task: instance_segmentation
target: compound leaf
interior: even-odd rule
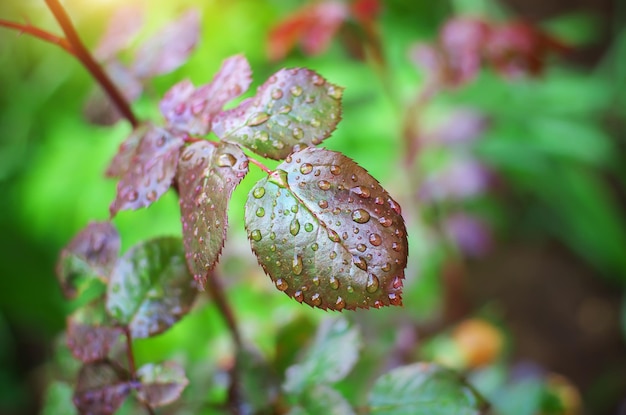
[[[118,262],[112,274],[108,288],[106,305],[108,313],[121,324],[129,326],[133,338],[143,338],[159,334],[170,327],[189,311],[197,293],[194,281],[189,274],[184,258],[183,246],[179,238],[171,237],[162,237],[140,243],[129,250]]]
[[[357,361],[359,349],[361,345],[361,336],[357,328],[351,327],[344,318],[325,320],[319,327],[315,340],[304,359],[300,363],[290,366],[286,372],[286,377],[283,387],[287,392],[298,395],[309,387],[307,386],[333,383],[343,379],[349,372]]]
[[[134,134],[121,147],[108,170],[109,174],[119,173],[126,162],[128,164],[118,184],[116,198],[109,208],[113,217],[119,210],[130,209],[137,209],[151,204],[169,189],[177,167],[180,148],[183,144],[183,139],[162,128],[154,126],[149,126],[138,140]]]
[[[184,240],[187,263],[196,280],[203,286],[206,281],[206,275],[215,265],[223,247],[226,236],[228,202],[234,189],[248,172],[248,159],[238,145],[224,142],[217,144],[206,141],[200,141],[192,144],[183,151],[178,167],[177,180],[179,188]]]
[[[332,388],[324,385],[316,385],[311,388],[307,389],[300,398],[299,405],[292,408],[287,415],[316,415],[320,414],[331,415],[355,415],[355,412],[345,398],[338,392]]]
[[[149,78],[170,72],[176,69],[186,62],[190,54],[195,47],[200,35],[200,15],[197,10],[193,9],[188,11],[162,29],[143,44],[141,48],[137,51],[132,67],[133,72],[140,78]]]
[[[126,396],[131,392],[132,386],[128,372],[109,361],[101,361],[83,365],[78,376],[77,383],[74,393],[73,402],[81,414],[91,414],[106,415],[113,414],[121,405]]]
[[[236,142],[265,157],[278,160],[283,159],[292,152],[295,145],[302,146],[319,144],[333,132],[341,117],[341,100],[344,89],[330,83],[312,70],[297,68],[281,70],[270,77],[268,81],[261,86],[254,97],[244,101],[236,108],[219,114],[214,120],[213,130],[223,140]]]
[[[335,310],[401,305],[401,291],[408,250],[405,227],[399,206],[372,176],[346,156],[326,149],[307,148],[291,155],[268,177],[258,182],[248,196],[245,218],[250,242],[260,264],[279,290],[294,298],[311,306]]]
[[[210,130],[213,118],[220,112],[226,103],[242,94],[251,84],[251,69],[249,63],[243,55],[235,55],[225,60],[218,72],[210,83],[197,88],[188,80],[184,80],[173,86],[165,95],[160,104],[160,110],[171,128],[193,134],[206,135]]]
[[[450,414],[467,415],[477,415],[482,413],[487,405],[458,374],[451,370],[435,364],[417,363],[395,369],[381,376],[375,383],[369,397],[370,413],[374,415],[403,415],[408,413],[418,415],[446,415]]]
[[[74,298],[94,279],[107,280],[118,256],[120,247],[120,238],[117,231],[110,222],[93,222],[78,233],[62,251],[56,267],[56,273],[65,296],[69,298]]]
[[[143,402],[153,407],[163,406],[173,402],[178,399],[189,382],[182,367],[174,362],[166,362],[162,364],[154,364],[150,363],[140,367],[137,371],[137,375],[141,383],[137,391],[137,397]]]

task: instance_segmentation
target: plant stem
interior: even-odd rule
[[[25,33],[39,39],[59,46],[72,55],[76,56],[76,54],[70,43],[66,39],[53,34],[28,24],[22,24],[0,19],[0,26],[19,31],[20,33]]]
[[[132,345],[132,336],[129,327],[125,326],[124,329],[124,333],[126,340],[126,350],[129,369],[130,375],[132,381],[138,381],[136,374],[136,367]],[[153,408],[148,404],[144,402],[144,406],[149,415],[155,415]]]
[[[248,157],[249,161],[256,165],[258,167],[269,175],[270,174],[273,172],[267,167],[259,161],[251,157]]]
[[[70,19],[65,10],[58,0],[45,0],[48,7],[61,27],[66,36],[66,40],[69,44],[74,52],[74,54],[102,87],[119,111],[131,124],[134,128],[138,127],[139,122],[133,113],[127,101],[102,68],[94,59],[90,53],[86,48],[79,37]]]
[[[219,311],[222,315],[225,321],[237,348],[242,347],[242,341],[237,322],[232,309],[226,298],[224,290],[220,280],[215,270],[208,273],[206,286],[210,295],[215,302]]]

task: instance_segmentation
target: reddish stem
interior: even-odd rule
[[[248,157],[249,161],[254,164],[269,175],[270,174],[273,172],[267,167],[259,161],[251,157]]]
[[[75,51],[66,39],[53,34],[28,24],[22,24],[2,19],[0,19],[0,26],[19,31],[20,34],[25,33],[39,39],[56,45],[62,48],[72,55],[76,55]]]
[[[73,50],[75,55],[101,86],[113,102],[122,115],[129,121],[134,128],[138,127],[139,122],[133,113],[127,101],[102,68],[94,59],[82,42],[65,10],[58,0],[44,0],[65,34],[66,40]]]
[[[139,382],[136,375],[136,367],[132,345],[132,336],[129,327],[125,326],[123,329],[126,340],[126,350],[129,369],[131,380]],[[145,402],[144,406],[149,415],[156,415],[152,407]]]

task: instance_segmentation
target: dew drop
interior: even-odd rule
[[[273,243],[270,247],[270,251],[273,252],[277,251],[276,250],[276,245],[274,244]]]
[[[237,160],[236,160],[235,156],[229,153],[224,153],[219,156],[217,162],[218,166],[223,167],[230,167],[234,166]]]
[[[300,255],[296,255],[293,260],[292,266],[292,270],[295,275],[299,275],[302,273],[303,269],[303,265],[302,258]]]
[[[328,236],[331,241],[336,242],[340,242],[340,238],[338,234],[334,230],[330,229],[328,231]]]
[[[310,120],[310,125],[315,128],[319,128],[321,126],[321,122],[315,118]]]
[[[268,114],[264,112],[259,112],[254,114],[248,119],[247,124],[249,126],[255,126],[260,125],[266,122],[269,118],[269,114]]]
[[[402,303],[400,296],[394,293],[390,293],[388,296],[390,304],[396,306],[401,305]]]
[[[366,261],[363,257],[353,256],[353,263],[359,268],[365,271],[367,271],[368,266]]]
[[[397,252],[401,251],[401,245],[396,242],[393,242],[392,245],[392,249]]]
[[[157,192],[154,190],[152,190],[147,193],[146,198],[147,200],[152,202],[156,200],[157,198]]]
[[[263,142],[267,142],[269,139],[269,134],[267,131],[261,130],[256,132],[255,132],[253,136],[253,139]]]
[[[270,240],[274,240],[276,239],[276,235],[275,232],[271,232],[270,235]]]
[[[298,86],[299,85],[295,85],[290,88],[290,90],[291,94],[296,97],[298,97],[301,95],[303,91],[302,87]]]
[[[294,299],[300,303],[302,303],[302,302],[304,298],[303,292],[301,290],[297,290],[294,294]]]
[[[339,287],[339,281],[336,277],[332,276],[331,276],[329,280],[329,285],[331,289],[337,290]]]
[[[379,218],[379,222],[382,226],[387,227],[391,226],[392,225],[392,221],[390,218],[382,216],[382,217]]]
[[[258,187],[253,190],[253,197],[257,199],[258,199],[262,198],[265,194],[265,188],[261,187]]]
[[[299,231],[300,231],[300,224],[298,220],[299,219],[294,219],[290,224],[290,233],[294,236],[298,235]]]
[[[363,252],[367,249],[366,245],[362,244],[358,244],[357,247],[356,247],[359,252]]]
[[[350,285],[345,289],[349,292],[347,293],[352,293],[354,292],[354,288]]]
[[[315,306],[319,306],[321,303],[321,298],[319,294],[317,293],[311,297],[311,304]]]
[[[330,182],[329,182],[325,180],[320,180],[318,183],[318,187],[322,190],[329,190],[331,186]]]
[[[330,95],[333,99],[337,100],[341,99],[343,94],[343,90],[342,88],[331,85],[327,90],[329,97]]]
[[[333,251],[329,254],[329,258],[332,260],[333,260],[337,257],[337,253],[334,251]]]
[[[379,280],[377,276],[373,274],[369,274],[368,277],[366,284],[366,291],[369,293],[373,293],[377,291],[379,287]]]
[[[259,241],[263,238],[262,237],[260,230],[257,229],[252,231],[250,236],[253,240],[258,242]]]
[[[401,214],[401,209],[399,205],[393,199],[389,198],[388,201],[389,204],[392,210],[394,210],[395,213],[399,215]]]
[[[392,285],[394,289],[398,289],[402,287],[402,278],[399,276],[395,276],[393,280]]]
[[[278,113],[281,114],[288,114],[290,111],[291,113],[292,108],[290,105],[283,105],[278,109]],[[286,124],[289,125],[290,121]]]
[[[334,175],[338,175],[341,174],[341,167],[337,165],[332,165],[330,168],[330,172]]]
[[[276,288],[281,291],[284,291],[288,289],[288,285],[287,282],[280,278],[275,281]]]
[[[165,144],[166,140],[166,137],[163,135],[162,135],[157,139],[156,144],[157,147],[161,147]]]
[[[304,132],[301,128],[297,127],[296,127],[292,130],[292,134],[294,138],[298,139],[302,139],[304,136]]]
[[[299,207],[296,203],[296,205],[291,206],[290,210],[292,211],[290,212],[297,213],[299,211]]]
[[[300,166],[300,172],[305,175],[311,173],[311,172],[313,169],[312,163],[311,165],[310,163],[305,163]]]
[[[311,249],[314,251],[317,251],[319,247],[320,246],[316,243],[314,243],[311,245]]]
[[[328,206],[328,202],[325,200],[320,200],[318,203],[319,207],[323,209],[326,209]]]
[[[370,189],[367,188],[362,186],[356,186],[352,188],[351,187],[351,191],[356,194],[360,197],[366,199],[370,197],[371,193]]]
[[[380,235],[372,233],[369,237],[369,241],[373,246],[377,246],[381,245],[382,241],[382,239]]]
[[[319,286],[320,284],[320,278],[316,276],[316,277],[313,278],[312,281],[315,286]]]
[[[368,212],[363,209],[357,209],[353,211],[352,216],[352,220],[357,223],[361,224],[366,223],[370,220],[370,216]]]
[[[133,189],[128,192],[127,197],[126,197],[128,201],[133,202],[137,200],[139,196],[138,192],[137,191]]]
[[[316,86],[320,86],[324,85],[325,81],[322,77],[318,75],[314,75],[312,79],[314,85]]]
[[[339,296],[335,304],[335,310],[340,311],[344,309],[346,305],[345,301]]]
[[[384,204],[384,200],[380,197],[376,197],[374,200],[375,204],[379,205],[383,205]]]
[[[265,211],[263,207],[259,207],[256,211],[256,216],[259,217],[264,217],[265,215]]]
[[[398,228],[398,229],[395,230],[394,233],[398,238],[402,238],[404,235],[405,234],[404,231]]]
[[[195,152],[191,150],[187,150],[189,151],[184,152],[182,156],[182,160],[184,161],[188,161],[193,157]]]
[[[283,97],[283,92],[280,88],[276,88],[272,90],[271,95],[272,99],[278,100],[279,99]]]
[[[387,272],[391,270],[391,265],[389,263],[385,263],[381,268],[383,271]]]
[[[305,222],[304,228],[306,232],[311,232],[314,228],[313,224],[308,222],[306,224]]]

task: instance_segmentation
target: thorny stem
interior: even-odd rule
[[[56,45],[62,48],[72,55],[77,56],[72,46],[65,38],[57,36],[44,30],[40,29],[29,24],[22,24],[2,19],[0,19],[0,26],[16,30],[21,34],[24,33]]]
[[[131,124],[133,128],[138,127],[139,122],[132,111],[127,101],[102,68],[94,59],[82,42],[65,10],[58,0],[45,0],[48,7],[61,27],[66,36],[66,40],[71,47],[75,55],[101,86],[120,112]]]
[[[129,369],[130,375],[132,381],[138,381],[136,374],[136,367],[132,345],[132,336],[129,327],[125,326],[123,330],[124,330],[124,334],[126,339],[126,350]],[[153,409],[147,402],[144,406],[149,415],[156,415]]]

